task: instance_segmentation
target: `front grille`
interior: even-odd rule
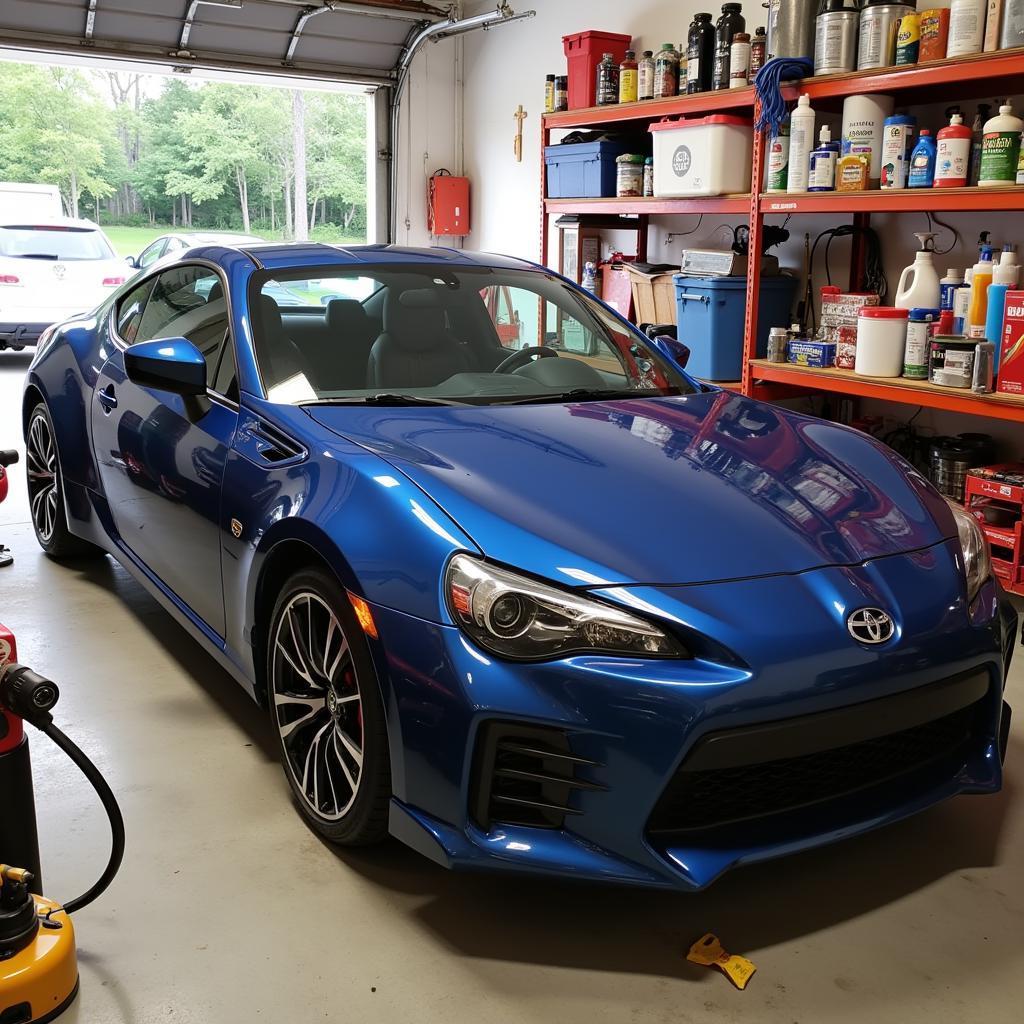
[[[753,729],[712,734],[686,758],[660,798],[647,825],[651,834],[698,832],[777,815],[906,780],[914,773],[954,772],[964,757],[985,702],[977,697],[987,682],[978,674],[923,689],[920,698],[913,692],[848,709],[853,730],[870,729],[870,715],[858,714],[864,708],[881,716],[874,721],[895,723],[886,711],[909,713],[915,700],[919,710],[932,697],[940,717],[881,735],[868,734],[866,738],[792,756],[770,756],[774,754],[792,754],[814,734],[816,719],[842,737],[844,711],[808,716]],[[753,761],[745,755],[751,747],[759,756]],[[972,703],[955,707],[957,700],[972,699]]]
[[[556,829],[564,827],[566,817],[581,814],[579,810],[569,805],[573,790],[604,790],[602,785],[580,777],[580,768],[600,767],[596,762],[573,755],[566,734],[560,730],[501,722],[488,722],[481,729],[477,743],[470,799],[471,813],[477,824],[487,832],[494,823]]]

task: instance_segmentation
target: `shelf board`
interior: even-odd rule
[[[936,98],[935,87],[960,86],[957,97],[961,98],[970,92],[977,96],[1020,93],[1024,76],[1024,47],[945,59],[915,65],[815,77],[785,84],[783,94],[788,101],[796,101],[800,94],[808,93],[812,100],[841,99],[855,93],[900,93],[900,104],[919,102],[934,102]]]
[[[693,116],[726,110],[747,110],[752,117],[754,102],[754,90],[752,86],[740,89],[720,90],[688,95],[662,98],[627,104],[617,104],[548,113],[543,116],[544,128],[570,128],[610,124],[633,121],[647,122],[665,117]]]
[[[988,211],[1024,211],[1024,185],[1001,188],[932,188],[843,192],[811,192],[787,194],[763,194],[759,200],[760,211],[767,214],[893,212]]]
[[[749,214],[751,199],[749,193],[716,197],[672,198],[645,197],[619,198],[580,198],[548,199],[543,203],[548,213],[641,215],[662,214],[734,214],[744,216]]]
[[[1013,421],[1024,424],[1024,398],[1000,394],[977,395],[967,390],[935,386],[927,382],[900,378],[881,378],[858,375],[854,371],[835,368],[816,369],[785,363],[781,364],[758,359],[750,361],[753,378],[819,390],[823,390],[900,403]]]

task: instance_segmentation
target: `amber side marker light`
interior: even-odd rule
[[[348,597],[352,606],[360,626],[366,635],[374,639],[378,639],[378,632],[369,607],[366,601],[359,597],[349,592]]]

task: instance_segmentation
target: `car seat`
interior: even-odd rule
[[[427,387],[437,385],[457,373],[470,371],[474,368],[469,351],[448,331],[446,314],[439,295],[433,288],[409,289],[388,295],[383,310],[383,332],[377,337],[370,352],[367,383],[369,387],[393,389]]]
[[[373,324],[361,303],[354,299],[332,299],[326,306],[327,341],[318,353],[305,353],[313,362],[316,373],[329,372],[331,376],[332,386],[338,389],[361,389],[367,385],[367,369],[370,353],[376,334]]]
[[[269,394],[273,388],[294,378],[303,377],[315,387],[316,379],[299,349],[285,331],[279,307],[271,296],[261,295],[259,303],[260,321],[255,336],[255,347],[265,390]]]

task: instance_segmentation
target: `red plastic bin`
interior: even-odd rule
[[[632,40],[632,36],[593,30],[563,36],[563,45],[568,67],[568,105],[570,109],[596,106],[596,80],[597,68],[604,53],[611,53],[617,63],[621,63]]]

